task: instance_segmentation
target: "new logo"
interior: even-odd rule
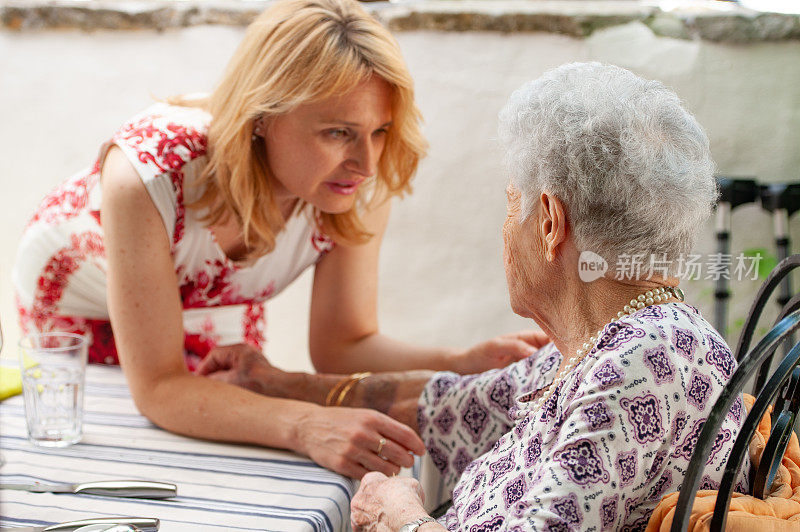
[[[588,283],[593,281],[603,276],[608,270],[608,262],[601,256],[591,251],[583,251],[580,255],[578,263],[579,271],[579,276],[582,281]]]

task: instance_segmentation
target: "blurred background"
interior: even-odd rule
[[[512,90],[561,63],[593,60],[616,64],[672,87],[707,130],[720,174],[753,177],[763,183],[800,182],[800,15],[800,1],[751,1],[745,6],[729,2],[535,1],[484,0],[372,3],[367,6],[394,31],[413,74],[431,152],[416,175],[414,194],[395,203],[380,263],[380,323],[384,332],[419,344],[467,346],[492,336],[534,326],[510,312],[501,257],[501,226],[505,215],[504,177],[495,140],[496,115]],[[10,277],[20,233],[43,195],[62,180],[94,162],[99,147],[122,122],[160,97],[211,90],[243,33],[245,24],[267,4],[259,1],[85,2],[6,2],[1,9],[0,40],[0,315],[8,346],[16,345],[19,336]],[[307,349],[310,271],[267,305],[268,335],[267,354],[274,364],[291,370],[311,369]],[[733,210],[731,254],[761,255],[761,278],[775,262],[773,217],[755,202]],[[726,334],[732,344],[761,279],[733,280]],[[700,308],[709,320],[713,319],[714,281],[707,278],[682,282],[688,302]],[[703,230],[696,252],[706,256],[716,251],[714,219]],[[800,240],[800,220],[791,219],[789,234]]]

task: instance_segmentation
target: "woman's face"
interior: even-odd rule
[[[290,205],[299,198],[326,213],[342,213],[352,208],[357,190],[364,181],[373,177],[385,145],[387,132],[392,120],[391,100],[392,88],[384,79],[374,76],[347,93],[299,106],[288,113],[275,117],[267,126],[264,140],[269,168],[275,181],[275,197],[279,207]]]
[[[520,192],[510,185],[507,189],[507,214],[503,229],[504,248],[503,253],[504,265],[512,310],[519,315],[525,317],[531,317],[530,311],[534,302],[528,300],[532,294],[537,292],[537,284],[541,279],[534,273],[539,271],[544,251],[543,246],[539,244],[535,234],[536,222],[536,213],[532,213],[526,220],[522,220],[522,213]]]

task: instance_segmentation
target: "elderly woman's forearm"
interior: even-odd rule
[[[299,372],[285,372],[270,366],[255,366],[249,374],[246,387],[251,390],[260,394],[275,397],[303,401],[325,406],[328,395],[332,388],[346,376],[327,374],[311,374]]]
[[[419,432],[417,420],[417,407],[420,395],[434,372],[425,370],[414,370],[416,371],[374,374],[362,380],[349,397],[344,406],[349,406],[371,408],[384,413]]]
[[[397,420],[418,432],[417,409],[419,398],[425,386],[434,372],[425,370],[416,371],[381,373],[372,374],[356,383],[343,395],[334,393],[335,399],[341,396],[343,400],[337,406],[374,409]],[[296,374],[286,374],[287,379],[278,379],[273,389],[281,397],[309,401],[325,406],[332,390],[342,383],[349,376],[337,375]]]
[[[417,431],[417,406],[420,395],[434,372],[426,370],[419,370],[403,372],[375,373],[354,383],[345,393],[341,395],[341,383],[350,376],[342,375],[295,373],[284,372],[271,367],[254,367],[250,389],[264,395],[309,402],[325,406],[329,398],[336,400],[341,396],[342,402],[335,406],[343,406],[374,409],[388,415]],[[331,391],[337,392],[331,397]],[[333,390],[338,386],[340,390]]]

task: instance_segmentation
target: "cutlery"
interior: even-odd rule
[[[102,524],[104,525],[90,525],[79,528],[74,532],[140,532],[140,529],[132,525],[113,524],[115,525]]]
[[[71,484],[66,483],[58,484],[33,483],[29,484],[21,483],[10,483],[0,482],[0,489],[13,489],[39,493],[46,492],[58,493],[87,494],[115,497],[128,497],[158,499],[169,498],[177,496],[177,488],[174,484],[150,481],[130,480],[111,480]]]
[[[93,525],[106,525],[111,528],[114,525],[128,525],[144,532],[158,532],[160,524],[159,519],[153,518],[121,517],[108,517],[66,522],[47,526],[22,527],[10,528],[1,528],[0,532],[74,532],[83,527],[87,527]]]

